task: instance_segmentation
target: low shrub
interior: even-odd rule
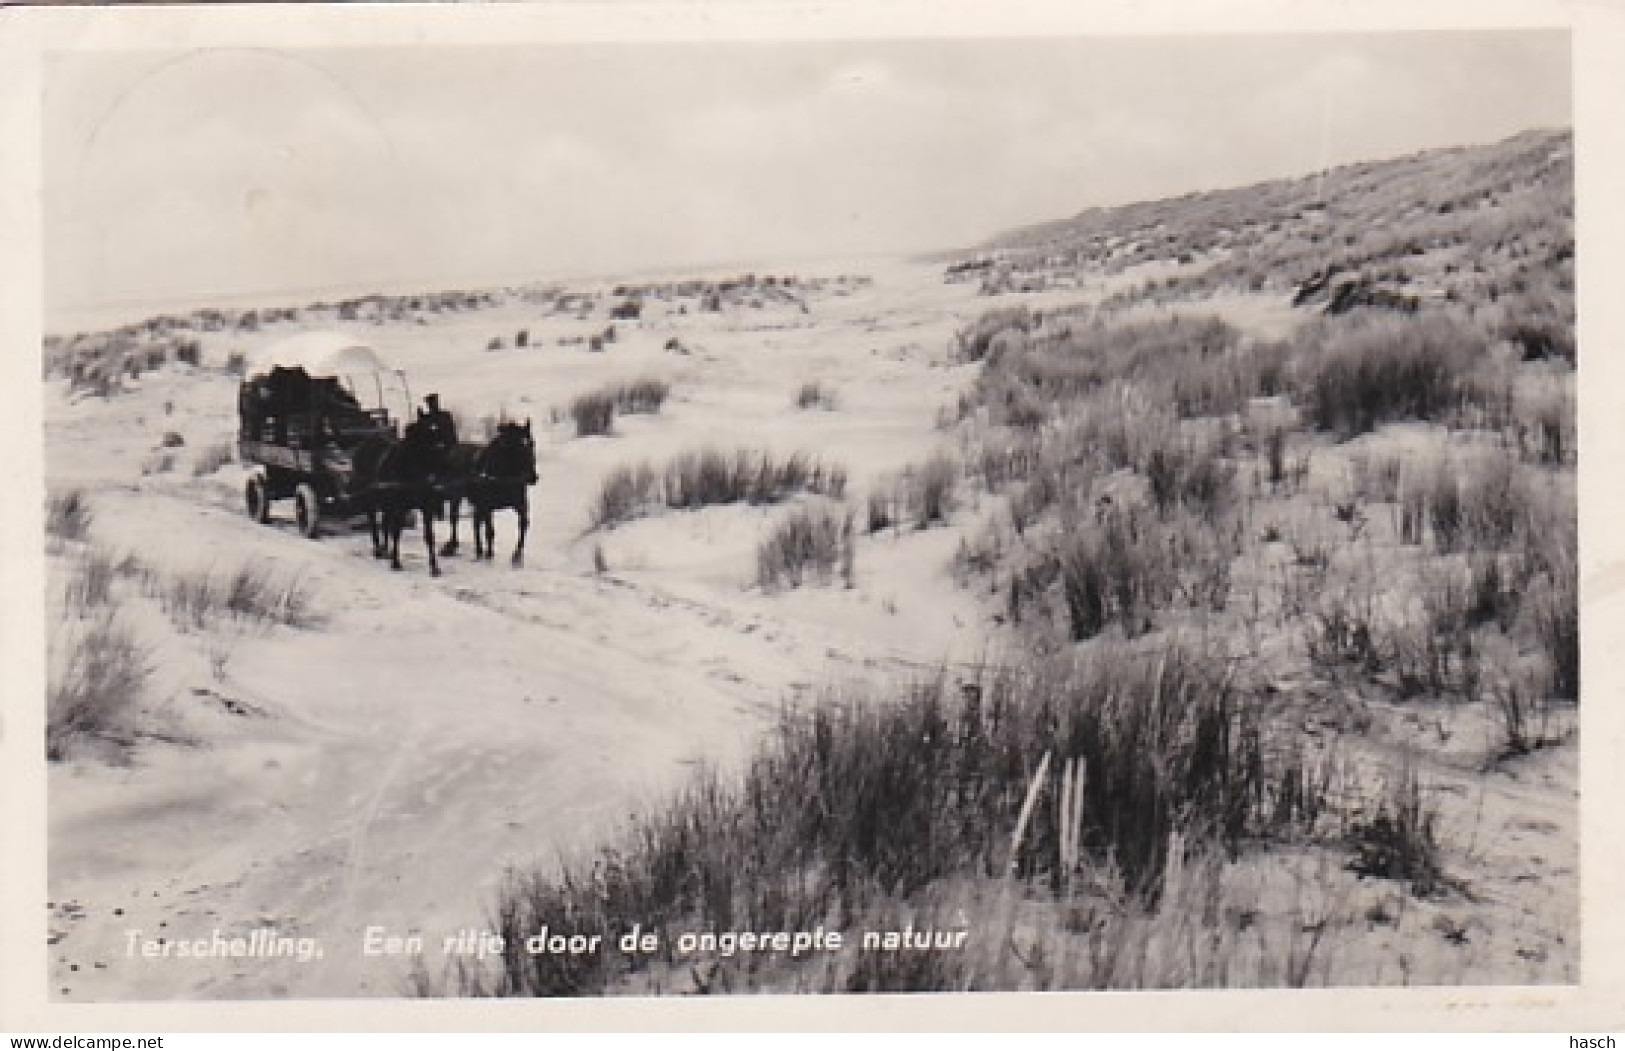
[[[1185,508],[1209,523],[1217,522],[1234,504],[1235,466],[1223,459],[1212,443],[1195,437],[1168,435],[1169,440],[1152,445],[1139,467],[1149,483],[1151,499],[1159,514],[1166,517],[1177,508]]]
[[[870,490],[866,501],[865,532],[872,535],[890,527],[898,525],[900,518],[894,485],[878,484]]]
[[[1529,754],[1537,749],[1560,740],[1560,736],[1552,732],[1552,679],[1543,669],[1512,677],[1490,689],[1490,698],[1499,722],[1502,736],[1498,750],[1490,759],[1503,760]]]
[[[991,310],[985,313],[971,325],[955,334],[954,342],[957,357],[962,361],[971,362],[981,361],[988,357],[995,338],[1007,332],[1025,335],[1033,326],[1032,314],[1024,305],[1012,308]]]
[[[1542,509],[1523,467],[1510,453],[1499,450],[1468,458],[1439,459],[1424,478],[1427,513],[1436,549],[1443,554],[1464,550],[1504,550],[1519,546],[1530,533]]]
[[[1363,501],[1382,503],[1399,503],[1404,460],[1396,454],[1375,454],[1362,450],[1354,453],[1351,460],[1352,472],[1352,495]]]
[[[855,543],[852,514],[825,507],[803,507],[797,508],[778,522],[757,550],[757,584],[766,591],[786,587],[795,588],[812,581],[828,584],[838,571],[847,586],[854,586]]]
[[[1573,387],[1566,385],[1554,385],[1545,388],[1525,399],[1518,409],[1517,435],[1520,452],[1526,459],[1536,463],[1559,468],[1572,465],[1577,449],[1576,408]]]
[[[1363,876],[1395,880],[1406,883],[1415,896],[1424,897],[1434,894],[1445,885],[1436,831],[1437,811],[1424,803],[1422,785],[1414,770],[1407,767],[1391,780],[1386,794],[1378,803],[1374,814],[1351,821],[1347,838],[1354,853],[1349,869]]]
[[[149,655],[133,634],[110,613],[87,627],[62,627],[51,633],[52,663],[47,687],[46,746],[48,760],[66,759],[77,739],[115,737],[130,732],[129,718],[139,703],[150,672]]]
[[[1573,366],[1578,361],[1572,298],[1561,304],[1553,297],[1543,298],[1530,294],[1506,301],[1505,319],[1499,329],[1498,334],[1518,347],[1525,360],[1556,359]]]
[[[570,413],[575,423],[577,435],[581,437],[597,435],[607,435],[612,432],[615,407],[614,394],[600,391],[581,395],[571,402]]]
[[[728,503],[768,504],[780,501],[803,491],[839,499],[844,495],[846,476],[844,468],[825,464],[800,451],[780,460],[771,454],[741,449],[731,454],[712,448],[680,454],[668,462],[663,473],[663,495],[666,506],[673,509],[690,509]]]
[[[1072,640],[1092,639],[1114,625],[1130,638],[1150,632],[1169,611],[1182,608],[1212,613],[1222,611],[1229,601],[1233,552],[1208,526],[1188,516],[1156,521],[1137,508],[1108,506],[1090,521],[1073,521],[1038,547],[1036,555],[1011,580],[1011,614],[1020,621],[1024,607],[1057,589],[1065,611]]]
[[[166,474],[173,470],[177,459],[172,451],[154,452],[144,460],[142,466],[142,475]]]
[[[299,575],[282,576],[263,566],[250,563],[238,567],[226,576],[222,589],[224,607],[232,616],[257,624],[274,624],[295,627],[307,627],[314,624],[312,593]]]
[[[837,400],[833,391],[817,380],[804,382],[798,389],[795,399],[796,407],[803,410],[816,409],[833,410],[837,405]]]
[[[592,529],[608,528],[657,509],[693,510],[709,506],[742,503],[757,505],[777,503],[802,492],[840,500],[845,494],[846,472],[840,465],[829,464],[799,452],[781,459],[770,453],[741,449],[729,452],[713,447],[679,453],[658,469],[648,464],[618,467],[604,477],[589,514]]]
[[[651,414],[659,412],[670,391],[669,383],[648,376],[615,387],[612,394],[615,410],[623,414]]]
[[[907,475],[909,510],[916,526],[921,529],[946,521],[953,507],[961,469],[959,463],[948,454],[939,452],[931,457],[922,465]]]
[[[1394,420],[1446,421],[1465,404],[1467,380],[1487,356],[1487,341],[1479,331],[1436,314],[1411,317],[1356,314],[1310,327],[1299,336],[1301,359],[1310,363],[1298,394],[1316,428],[1351,438]]]
[[[247,563],[223,574],[202,570],[166,574],[156,569],[146,568],[146,589],[180,630],[204,630],[220,619],[228,617],[256,626],[281,625],[298,628],[313,626],[317,621],[310,589],[299,575],[284,576],[267,568]]]
[[[107,552],[93,547],[86,551],[74,567],[65,592],[67,611],[78,617],[84,617],[112,603],[112,585],[118,574],[118,565]]]
[[[51,495],[47,504],[46,527],[48,535],[63,540],[84,540],[88,537],[93,515],[89,499],[83,489],[76,488]]]
[[[1543,538],[1544,551],[1538,556],[1541,564],[1527,588],[1525,606],[1549,679],[1550,697],[1576,703],[1580,697],[1580,625],[1577,562],[1572,533],[1565,541],[1560,530],[1555,537]]]
[[[602,481],[589,515],[592,529],[608,528],[636,517],[660,503],[660,479],[652,467],[646,463],[635,467],[623,465],[612,470]]]

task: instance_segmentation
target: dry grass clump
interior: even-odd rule
[[[1398,483],[1401,541],[1417,544],[1431,538],[1433,551],[1443,554],[1472,550],[1507,550],[1526,546],[1532,533],[1550,520],[1559,495],[1534,468],[1521,464],[1515,454],[1505,449],[1489,449],[1413,461],[1415,470],[1404,472]]]
[[[794,402],[797,408],[805,410],[813,409],[834,410],[837,406],[838,400],[833,390],[818,380],[805,381],[798,389]]]
[[[1349,868],[1360,875],[1406,882],[1415,896],[1426,897],[1442,889],[1445,884],[1436,829],[1437,813],[1424,803],[1422,785],[1414,770],[1407,766],[1390,783],[1386,795],[1379,799],[1375,813],[1352,820],[1347,836],[1354,853]]]
[[[871,535],[899,525],[901,520],[895,483],[880,483],[870,489],[865,502],[865,532]]]
[[[899,472],[878,478],[869,491],[865,504],[864,528],[866,533],[873,534],[889,528],[900,530],[907,523],[920,531],[947,522],[959,502],[959,487],[964,470],[957,458],[946,452],[940,451],[933,454],[922,464],[909,464]]]
[[[1301,359],[1310,364],[1300,393],[1310,419],[1318,429],[1351,438],[1392,420],[1448,420],[1465,404],[1469,377],[1487,359],[1488,343],[1481,331],[1440,315],[1427,314],[1405,319],[1381,313],[1369,316],[1351,315],[1315,325],[1300,333]]]
[[[1092,639],[1114,626],[1131,638],[1165,625],[1168,613],[1181,608],[1209,614],[1224,611],[1230,596],[1233,547],[1188,514],[1162,521],[1134,507],[1112,508],[1092,520],[1075,521],[1043,540],[1025,566],[1012,573],[1007,598],[1010,620],[1020,623],[1051,614],[1054,596],[1060,596],[1071,639]]]
[[[1526,294],[1504,300],[1505,318],[1497,334],[1517,346],[1526,360],[1557,359],[1573,366],[1578,362],[1572,294],[1562,303],[1553,295],[1541,296]]]
[[[1514,546],[1529,536],[1538,518],[1544,515],[1524,469],[1508,454],[1484,456],[1455,471],[1453,495],[1447,482],[1436,480],[1435,489],[1442,506],[1449,509],[1443,520],[1436,516],[1434,523],[1436,540],[1441,551],[1454,551],[1458,546],[1479,550],[1499,550]]]
[[[1184,362],[1171,378],[1172,401],[1178,415],[1185,419],[1224,416],[1243,412],[1251,398],[1272,398],[1286,391],[1290,375],[1291,347],[1280,341],[1258,341],[1242,337],[1227,328],[1217,328],[1196,344],[1198,352],[1184,355]]]
[[[1542,747],[1562,741],[1565,735],[1558,731],[1555,718],[1556,708],[1553,702],[1551,676],[1542,670],[1531,670],[1520,676],[1516,676],[1490,690],[1490,699],[1499,724],[1501,739],[1498,751],[1489,758],[1493,762],[1527,755]]]
[[[76,562],[64,592],[67,611],[76,616],[85,617],[114,603],[113,586],[119,574],[119,565],[109,553],[96,547],[90,547]]]
[[[1357,450],[1351,457],[1352,480],[1351,484],[1352,496],[1361,501],[1389,504],[1399,503],[1405,459],[1397,454],[1373,454],[1365,450]]]
[[[968,328],[956,334],[955,341],[956,355],[960,361],[973,362],[981,361],[988,357],[995,344],[995,340],[1002,336],[1007,340],[1026,335],[1033,327],[1033,314],[1023,305],[1012,308],[995,309],[986,312]]]
[[[948,454],[939,452],[909,474],[909,507],[917,527],[923,529],[935,524],[945,522],[954,505],[955,495],[961,472],[960,464]]]
[[[780,520],[757,548],[757,584],[766,591],[785,587],[796,588],[807,582],[828,583],[839,573],[848,587],[854,586],[855,537],[852,514],[827,507],[801,506]]]
[[[675,510],[693,510],[708,506],[741,503],[757,505],[776,503],[803,492],[840,499],[845,493],[846,473],[843,466],[825,463],[799,451],[781,459],[770,453],[741,449],[730,452],[712,447],[680,453],[658,469],[646,464],[619,467],[606,476],[590,511],[591,529],[609,528],[660,507]]]
[[[1535,386],[1522,398],[1517,410],[1516,435],[1520,453],[1527,461],[1558,468],[1573,466],[1577,447],[1576,401],[1572,379],[1559,378]]]
[[[650,377],[643,377],[614,387],[614,399],[616,411],[623,414],[649,414],[658,413],[670,392],[670,385],[665,381]]]
[[[599,391],[580,395],[573,400],[570,407],[570,414],[575,423],[577,436],[581,437],[611,434],[615,410],[615,395],[611,392]]]
[[[1144,458],[1140,467],[1148,482],[1151,499],[1159,514],[1166,517],[1176,509],[1184,508],[1210,524],[1217,524],[1234,505],[1235,465],[1223,458],[1218,447],[1211,437],[1170,436],[1168,441],[1154,445]]]
[[[1034,427],[1060,404],[1078,401],[1105,390],[1133,388],[1149,402],[1175,407],[1182,418],[1237,413],[1251,397],[1274,394],[1281,389],[1284,349],[1244,342],[1238,330],[1217,318],[1173,318],[1169,320],[1113,324],[1098,319],[1084,326],[1063,325],[1052,329],[1036,328],[1006,352],[987,356],[977,390],[978,399],[992,410],[995,421],[1019,427]],[[976,333],[992,322],[978,321],[968,332]]]
[[[49,498],[46,517],[46,530],[48,535],[64,541],[81,541],[87,539],[93,515],[89,499],[83,489],[76,488],[54,494]]]
[[[1526,588],[1520,589],[1524,602],[1524,609],[1544,663],[1548,696],[1559,701],[1578,702],[1580,698],[1580,623],[1576,548],[1572,538],[1558,532],[1542,539],[1542,546],[1532,560],[1538,563]]]
[[[612,470],[603,480],[589,513],[592,529],[609,528],[632,519],[659,505],[661,501],[661,479],[652,466],[646,462],[635,466],[623,465]]]
[[[1033,675],[992,675],[958,690],[943,679],[915,684],[893,698],[838,694],[807,710],[790,710],[736,783],[713,772],[700,775],[667,805],[637,819],[615,846],[551,872],[514,874],[501,891],[492,926],[516,950],[505,955],[499,974],[485,975],[463,991],[543,996],[596,994],[628,979],[631,971],[684,965],[671,948],[680,930],[790,930],[946,914],[948,906],[971,904],[968,915],[991,916],[973,897],[1005,884],[1022,901],[1048,902],[1098,866],[1111,865],[1122,893],[1137,902],[1153,902],[1189,852],[1172,846],[1232,848],[1253,837],[1292,838],[1315,832],[1326,802],[1322,769],[1291,750],[1267,749],[1263,715],[1225,664],[1211,655],[1174,645],[1149,654],[1112,650],[1070,666],[1048,667]],[[661,940],[656,954],[531,955],[518,948],[544,924],[615,934],[635,919]],[[812,978],[825,989],[874,987],[879,978],[852,957]],[[973,935],[984,945],[998,935],[989,919]],[[1042,921],[1064,929],[1062,914],[1041,909]],[[931,976],[915,974],[909,987],[934,987]]]
[[[74,623],[54,629],[50,636],[51,666],[47,685],[46,736],[47,758],[54,761],[68,757],[76,740],[114,738],[129,732],[129,717],[139,702],[150,672],[149,655],[129,628],[120,623],[113,608],[89,624]]]
[[[690,509],[719,504],[742,502],[757,504],[775,503],[802,491],[838,499],[844,495],[846,476],[844,466],[828,465],[800,451],[780,460],[770,453],[739,450],[730,455],[713,448],[682,454],[667,463],[664,475],[664,495],[667,506],[676,509]]]
[[[250,562],[222,574],[204,570],[166,574],[149,566],[144,572],[144,588],[180,630],[203,631],[222,619],[228,618],[256,627],[280,625],[304,629],[317,623],[313,598],[309,586],[298,574],[284,575]]]
[[[570,413],[575,422],[578,436],[605,435],[612,433],[614,415],[618,414],[657,414],[670,393],[670,386],[665,381],[650,377],[643,377],[632,381],[608,385],[598,390],[578,396],[571,402]]]

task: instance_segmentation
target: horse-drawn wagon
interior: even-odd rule
[[[258,522],[268,522],[273,502],[292,498],[299,532],[306,537],[318,536],[322,520],[365,512],[368,487],[356,470],[356,453],[369,442],[399,439],[400,419],[410,413],[411,400],[403,372],[389,367],[369,345],[340,333],[314,332],[302,334],[269,346],[254,357],[239,390],[238,452],[241,462],[256,468],[244,486],[248,514]]]
[[[339,333],[308,333],[269,347],[257,357],[239,392],[239,457],[254,469],[244,488],[249,516],[267,522],[273,501],[292,498],[300,534],[317,537],[323,520],[366,514],[376,555],[400,570],[400,535],[414,519],[421,521],[429,566],[438,575],[433,523],[450,503],[451,535],[446,554],[456,552],[458,507],[465,500],[473,507],[477,558],[491,557],[494,540],[493,511],[512,508],[519,515],[519,534],[512,561],[521,563],[528,522],[528,487],[537,483],[534,440],[529,423],[502,421],[484,444],[459,443],[451,414],[440,409],[436,395],[426,395],[427,410],[414,411],[403,373],[386,365],[369,346]]]

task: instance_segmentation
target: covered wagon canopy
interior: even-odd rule
[[[248,359],[248,372],[252,375],[268,374],[274,368],[299,368],[312,378],[371,375],[397,372],[373,348],[358,338],[343,333],[328,331],[315,331],[298,334],[269,344],[255,352]]]
[[[298,334],[263,346],[247,357],[247,376],[240,389],[239,410],[242,436],[275,434],[260,440],[282,442],[286,419],[315,413],[313,419],[335,431],[354,434],[392,427],[392,417],[411,411],[411,399],[404,374],[390,366],[370,345],[355,337],[341,332],[319,331]]]

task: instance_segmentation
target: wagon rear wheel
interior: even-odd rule
[[[249,516],[255,521],[262,524],[268,522],[270,515],[270,504],[264,479],[257,474],[247,480],[245,487],[245,503]]]
[[[321,508],[319,497],[313,487],[306,482],[298,486],[295,493],[295,512],[298,529],[301,535],[307,538],[317,538],[320,532]]]

